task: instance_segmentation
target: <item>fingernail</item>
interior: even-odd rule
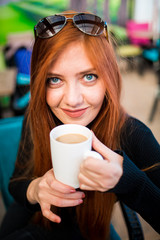
[[[70,191],[71,193],[75,193],[77,191],[75,189],[71,189]]]
[[[85,193],[82,193],[82,198],[85,198]]]
[[[79,204],[83,203],[83,200],[81,199],[77,202],[79,202]]]

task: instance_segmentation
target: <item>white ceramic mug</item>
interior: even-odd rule
[[[90,156],[101,159],[103,159],[101,155],[96,152],[92,151],[91,152],[92,144],[92,132],[86,127],[81,125],[75,124],[66,124],[58,126],[51,130],[50,135],[50,141],[51,153],[52,163],[54,171],[55,176],[57,180],[67,185],[71,186],[78,189],[79,185],[78,176],[81,162],[87,157]],[[64,143],[57,140],[57,138],[61,136],[67,134],[78,134],[82,135],[86,137],[86,140],[78,143]]]

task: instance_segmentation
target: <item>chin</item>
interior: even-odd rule
[[[67,120],[61,121],[65,124],[77,124],[81,125],[86,126],[90,123],[90,121],[86,121],[82,119],[83,120],[77,119],[70,119],[72,120]]]

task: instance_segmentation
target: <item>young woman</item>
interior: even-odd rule
[[[107,30],[107,25],[97,16],[86,13],[78,14],[74,12],[66,12],[61,14],[48,17],[41,20],[35,27],[35,43],[33,48],[31,68],[31,98],[28,110],[25,117],[21,141],[15,170],[9,186],[10,192],[18,204],[6,213],[13,219],[16,211],[14,226],[7,225],[7,231],[5,227],[5,219],[2,225],[2,233],[6,240],[13,239],[105,239],[109,238],[109,229],[114,202],[119,199],[136,211],[160,234],[160,227],[159,219],[160,211],[160,147],[150,130],[141,122],[126,114],[120,103],[121,85],[121,78],[112,46]],[[103,161],[90,157],[83,161],[79,174],[80,188],[76,189],[58,182],[55,178],[51,163],[49,136],[50,130],[60,124],[67,124],[74,123],[86,126],[94,132],[92,147],[104,157]]]

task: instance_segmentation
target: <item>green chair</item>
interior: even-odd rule
[[[23,118],[23,116],[17,116],[19,117],[14,117],[10,118],[0,119],[0,190],[2,194],[3,201],[6,208],[12,203],[13,199],[9,193],[8,188],[8,186],[9,180],[13,172],[19,144],[21,133]]]

